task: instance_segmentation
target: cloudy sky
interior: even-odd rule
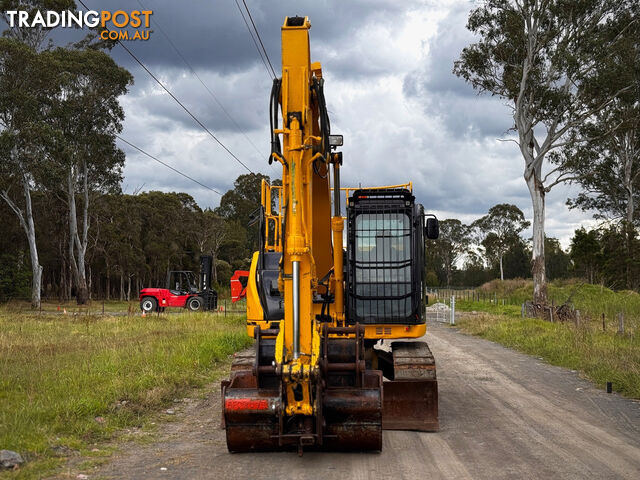
[[[326,96],[334,133],[344,134],[343,186],[392,184],[413,181],[418,200],[441,218],[453,217],[469,222],[485,214],[492,205],[506,202],[516,204],[531,218],[530,198],[522,176],[523,162],[515,143],[503,141],[511,124],[510,112],[499,99],[477,95],[472,88],[451,73],[454,60],[473,37],[465,28],[467,16],[474,3],[468,0],[246,0],[277,73],[280,63],[280,28],[286,15],[307,15],[311,22],[311,58],[323,64]],[[280,177],[277,165],[269,166],[268,102],[271,83],[234,0],[128,0],[84,0],[90,9],[152,9],[152,37],[146,42],[125,43],[220,140],[254,171]],[[222,193],[231,187],[235,178],[247,171],[215,143],[148,75],[119,45],[111,54],[135,76],[135,84],[122,102],[127,113],[122,137]],[[123,189],[128,193],[138,190],[189,191],[202,207],[218,205],[220,196],[179,176],[122,143],[127,156]],[[577,189],[559,185],[547,197],[547,232],[567,245],[574,229],[589,221],[590,215],[568,210],[564,201]],[[192,66],[218,102],[191,72],[180,55]]]

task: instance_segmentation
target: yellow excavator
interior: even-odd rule
[[[425,237],[438,238],[438,220],[415,201],[410,184],[371,188],[340,188],[342,136],[332,135],[324,94],[324,79],[320,63],[311,62],[308,17],[287,17],[282,28],[282,77],[274,80],[270,104],[272,161],[282,165],[282,185],[261,184],[260,247],[253,255],[246,286],[248,334],[256,340],[253,352],[235,355],[229,379],[222,382],[223,416],[228,449],[232,452],[255,451],[321,449],[344,451],[382,449],[382,429],[434,431],[438,429],[438,405],[435,361],[426,343],[416,340],[426,333],[423,291]],[[343,193],[346,201],[346,217],[342,216],[341,204]]]

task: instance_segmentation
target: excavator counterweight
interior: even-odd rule
[[[320,63],[311,62],[309,40],[310,23],[307,17],[287,17],[282,28],[282,77],[274,80],[270,100],[271,150],[269,161],[282,165],[282,185],[262,184],[260,249],[254,253],[249,271],[234,274],[234,299],[247,298],[247,331],[255,340],[255,349],[235,356],[229,379],[222,382],[223,416],[229,451],[234,452],[317,449],[338,450],[382,450],[382,429],[438,430],[437,382],[434,358],[425,342],[417,341],[426,331],[423,291],[425,237],[437,239],[437,220],[424,214],[423,206],[415,202],[411,184],[369,188],[340,188],[342,136],[332,135],[324,94],[324,79]],[[342,216],[342,195],[346,202],[346,216]]]

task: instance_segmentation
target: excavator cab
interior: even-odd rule
[[[350,323],[373,324],[413,324],[424,323],[422,312],[423,308],[422,283],[424,267],[423,207],[415,202],[413,194],[407,189],[364,189],[355,191],[349,201],[347,211],[347,262],[346,293],[348,318]]]

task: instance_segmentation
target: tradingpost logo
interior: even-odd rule
[[[152,10],[110,11],[106,10],[98,11],[91,10],[87,11],[54,11],[50,10],[43,12],[37,10],[31,15],[28,11],[16,10],[5,11],[10,28],[34,28],[38,27],[45,28],[61,27],[66,28],[100,27],[100,37],[104,40],[148,40],[150,36],[150,18],[153,12]]]

